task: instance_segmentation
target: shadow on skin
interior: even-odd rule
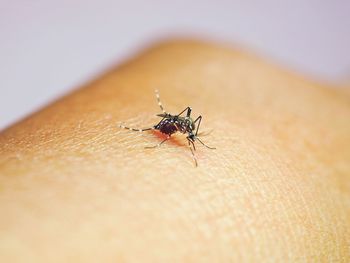
[[[186,144],[181,140],[175,135],[176,136],[171,136],[169,140],[164,143],[170,143],[177,146],[186,146]],[[152,131],[151,131],[153,135],[158,138],[160,143],[161,142],[167,138],[167,135],[155,130],[154,130]],[[152,146],[154,145],[149,145]]]

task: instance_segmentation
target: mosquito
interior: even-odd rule
[[[195,156],[194,151],[196,152],[195,141],[199,141],[202,145],[209,149],[217,149],[213,147],[210,147],[200,140],[198,133],[200,125],[202,120],[202,116],[197,117],[194,121],[192,117],[191,118],[192,107],[187,107],[182,111],[179,114],[173,115],[167,112],[164,108],[161,102],[158,90],[155,90],[155,93],[157,101],[162,113],[156,115],[162,118],[159,123],[149,128],[140,129],[127,127],[122,124],[119,125],[119,127],[133,131],[142,132],[152,130],[157,130],[168,136],[162,141],[154,146],[144,147],[147,148],[156,148],[161,146],[164,142],[168,141],[171,137],[171,135],[177,132],[187,135],[186,140],[187,138],[189,148],[191,151],[194,162],[196,167],[198,166],[197,160]]]

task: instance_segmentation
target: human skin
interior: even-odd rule
[[[223,46],[191,41],[171,41],[153,47],[137,57],[0,133],[0,262],[346,262],[350,262],[350,97],[335,88],[314,82],[281,69],[254,56]],[[160,142],[165,137],[156,132],[139,133],[118,128],[121,121],[133,127],[150,127],[160,120],[155,115],[160,112],[153,93],[156,88],[160,90],[161,99],[167,111],[176,114],[191,105],[193,117],[203,115],[200,131],[213,131],[202,137],[203,141],[217,150],[210,150],[196,143],[198,167],[194,165],[185,135],[179,134],[157,149],[144,149]]]

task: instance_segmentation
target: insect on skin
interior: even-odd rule
[[[197,117],[194,121],[191,117],[191,107],[186,108],[177,115],[173,115],[165,111],[165,110],[161,102],[158,90],[155,91],[158,104],[162,112],[162,113],[156,115],[162,118],[159,123],[149,128],[139,129],[127,127],[121,124],[120,127],[131,131],[135,131],[142,132],[150,130],[158,130],[162,133],[168,135],[165,139],[156,145],[149,147],[144,148],[155,148],[161,146],[165,142],[170,139],[171,135],[177,132],[188,135],[187,136],[188,145],[191,151],[195,166],[197,166],[197,160],[194,153],[196,149],[194,143],[195,141],[199,141],[201,144],[210,149],[216,149],[208,146],[199,139],[198,133],[202,118],[202,116]],[[181,116],[184,114],[185,112],[185,116]]]

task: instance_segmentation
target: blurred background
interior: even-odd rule
[[[101,0],[97,1],[79,0],[0,0],[0,129],[2,129],[72,89],[92,79],[116,63],[120,63],[146,46],[160,39],[175,36],[189,36],[232,43],[293,70],[321,81],[340,83],[349,82],[350,72],[350,0],[267,0],[263,1],[257,0],[178,0],[174,1],[160,0],[133,0],[121,1]]]

